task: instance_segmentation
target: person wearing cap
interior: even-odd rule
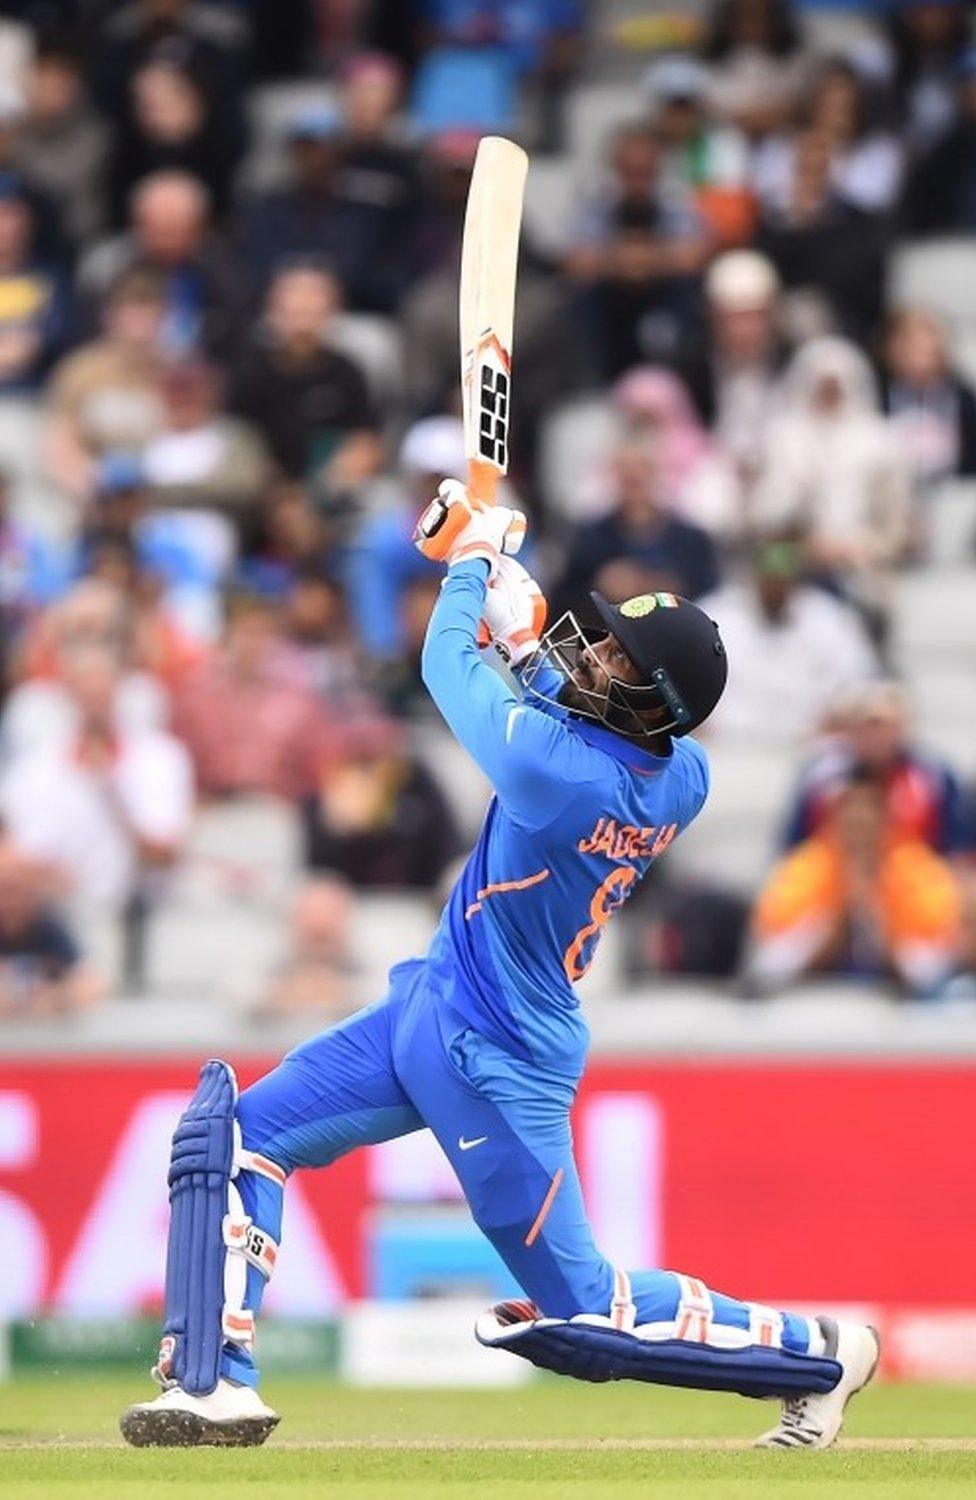
[[[394,966],[386,999],[303,1044],[241,1096],[227,1064],[211,1062],[175,1136],[170,1182],[182,1182],[202,1159],[229,1187],[208,1196],[191,1182],[173,1191],[165,1326],[156,1372],[163,1393],[124,1412],[121,1432],[134,1445],[261,1444],[279,1419],[260,1397],[253,1345],[263,1288],[277,1258],[284,1190],[295,1167],[328,1165],[358,1146],[429,1126],[456,1173],[476,1221],[525,1295],[490,1308],[476,1323],[476,1338],[563,1374],[596,1381],[621,1378],[782,1398],[783,1418],[761,1441],[766,1446],[825,1447],[835,1440],[847,1400],[871,1378],[878,1356],[877,1334],[863,1324],[784,1312],[712,1292],[698,1277],[661,1269],[628,1270],[601,1254],[587,1219],[572,1145],[570,1110],[586,1064],[588,1033],[575,984],[589,971],[605,926],[707,800],[709,767],[692,733],[717,706],[728,667],[718,626],[693,603],[662,590],[616,604],[592,595],[597,631],[589,636],[570,612],[543,634],[546,604],[535,581],[510,554],[524,537],[525,518],[502,504],[478,509],[460,481],[447,481],[422,514],[414,536],[418,550],[448,570],[426,634],[423,682],[452,732],[493,784],[494,793],[475,846],[456,881],[427,954]],[[514,674],[506,679],[482,658],[478,639],[489,639]],[[252,1256],[233,1248],[236,1222]],[[249,1275],[259,1251],[266,1271]]]
[[[747,480],[753,473],[758,462],[763,431],[771,409],[774,386],[785,359],[785,346],[779,328],[779,278],[770,260],[754,249],[735,249],[717,256],[707,269],[704,285],[706,318],[704,337],[686,342],[672,362],[688,388],[704,423],[712,429],[719,443]]]
[[[671,53],[654,62],[644,76],[643,87],[650,113],[650,123],[665,143],[664,181],[676,189],[690,192],[717,245],[727,247],[748,240],[754,227],[755,207],[749,184],[750,167],[749,150],[745,138],[733,125],[716,123],[708,107],[708,72],[702,63],[690,54]]]
[[[241,230],[242,250],[259,293],[278,268],[291,257],[321,256],[342,280],[347,305],[354,311],[394,313],[407,284],[411,267],[414,188],[407,156],[383,139],[382,103],[375,88],[366,98],[370,72],[364,65],[347,73],[342,96],[346,117],[327,95],[298,107],[286,123],[287,175],[283,185],[255,195],[243,210]]]

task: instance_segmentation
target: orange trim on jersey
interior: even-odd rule
[[[533,875],[520,880],[493,883],[478,891],[476,900],[469,905],[465,913],[466,921],[481,908],[482,902],[489,897],[496,894],[526,889],[540,883],[550,875],[551,871],[547,867]]]
[[[279,1165],[258,1153],[249,1153],[250,1160],[246,1163],[246,1167],[259,1173],[282,1185],[287,1182],[287,1174]]]
[[[540,1232],[549,1213],[564,1176],[564,1168],[558,1168],[555,1174],[534,1222],[525,1238],[524,1245],[531,1248]]]

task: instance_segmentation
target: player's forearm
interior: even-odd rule
[[[456,565],[449,571],[428,626],[421,663],[422,678],[433,700],[455,735],[477,758],[484,745],[515,700],[497,673],[482,660],[477,643],[477,631],[484,604],[488,567],[480,558]]]

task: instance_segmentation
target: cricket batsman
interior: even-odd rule
[[[279,1421],[259,1395],[253,1336],[263,1290],[278,1260],[284,1186],[295,1168],[326,1167],[353,1148],[430,1127],[457,1175],[473,1215],[525,1294],[483,1313],[474,1331],[481,1344],[508,1349],[542,1368],[594,1382],[621,1378],[780,1399],[780,1422],[757,1441],[764,1446],[824,1448],[837,1438],[847,1400],[870,1381],[880,1350],[872,1327],[778,1310],[715,1292],[693,1273],[614,1266],[600,1253],[587,1223],[572,1147],[569,1111],[585,1064],[588,1035],[573,986],[590,967],[603,927],[670,843],[699,813],[708,792],[707,758],[688,733],[708,717],[724,689],[728,666],[717,626],[693,604],[668,592],[638,596],[616,607],[592,595],[606,633],[591,641],[570,612],[544,633],[545,605],[537,585],[514,559],[525,519],[506,507],[480,508],[458,481],[448,481],[420,519],[415,540],[422,551],[447,563],[447,577],[429,624],[422,664],[424,682],[452,731],[489,778],[495,790],[479,838],[450,896],[428,954],[393,967],[387,998],[291,1051],[277,1068],[239,1096],[231,1067],[209,1061],[173,1137],[164,1332],[154,1374],[163,1392],[123,1413],[121,1431],[133,1445],[259,1445]],[[518,691],[482,657],[485,632],[510,665]]]

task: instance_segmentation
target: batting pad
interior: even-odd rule
[[[544,1318],[503,1326],[491,1311],[477,1320],[475,1334],[481,1344],[507,1349],[540,1368],[592,1382],[629,1379],[671,1386],[736,1393],[746,1396],[783,1398],[830,1391],[839,1381],[843,1367],[835,1360],[757,1344],[726,1349],[687,1338],[643,1338],[639,1327],[631,1333],[614,1328],[610,1319],[585,1314],[567,1321]]]
[[[197,1090],[178,1124],[173,1138],[169,1176],[171,1214],[167,1252],[164,1330],[154,1376],[164,1388],[175,1384],[194,1395],[210,1394],[218,1383],[223,1345],[236,1345],[249,1352],[254,1340],[254,1313],[248,1306],[248,1267],[254,1267],[267,1281],[279,1253],[276,1240],[245,1213],[235,1178],[243,1171],[257,1172],[282,1187],[286,1173],[268,1158],[242,1149],[235,1113],[238,1093],[234,1071],[223,1061],[211,1060],[202,1067]]]

